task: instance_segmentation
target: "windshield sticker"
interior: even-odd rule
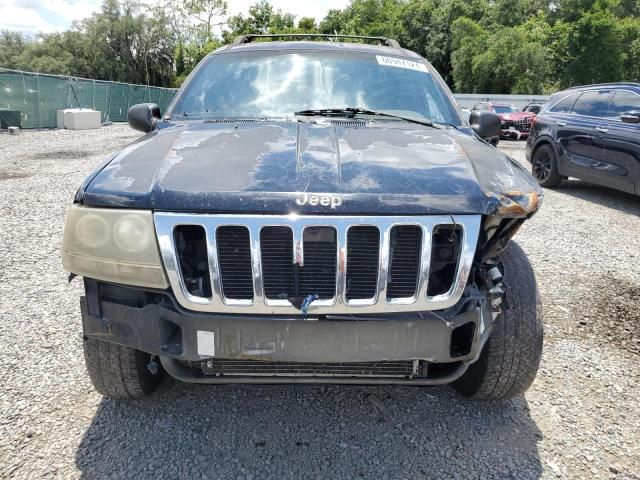
[[[409,69],[423,72],[428,74],[428,70],[426,65],[420,62],[400,58],[377,55],[376,54],[377,62],[381,65]]]

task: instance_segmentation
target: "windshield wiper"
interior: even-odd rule
[[[348,107],[346,108],[309,109],[296,112],[293,115],[304,116],[344,116],[346,115],[352,117],[356,115],[365,115],[378,116],[397,119],[434,128],[438,128],[429,120],[420,120],[412,118],[393,114],[382,111],[378,111],[352,107]]]

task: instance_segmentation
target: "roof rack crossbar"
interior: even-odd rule
[[[349,39],[370,40],[380,42],[380,44],[394,48],[401,49],[400,44],[395,39],[391,39],[386,37],[376,36],[341,35],[337,34],[307,33],[282,33],[280,34],[247,34],[236,37],[232,44],[233,46],[242,44],[251,43],[254,39],[258,39],[262,38],[266,39],[283,38],[320,38],[335,39],[342,38]]]

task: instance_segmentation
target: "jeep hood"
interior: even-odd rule
[[[482,214],[515,217],[527,216],[538,208],[540,189],[530,175],[516,162],[501,152],[466,133],[450,128],[438,129],[403,123],[381,122],[365,125],[357,122],[339,124],[285,121],[248,123],[186,123],[165,125],[128,146],[113,156],[87,179],[75,199],[87,205],[190,212],[237,213],[424,214]],[[341,205],[296,204],[305,193],[340,197]]]

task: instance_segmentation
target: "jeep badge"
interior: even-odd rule
[[[332,195],[311,195],[304,193],[302,198],[296,199],[296,204],[302,206],[308,204],[312,206],[316,206],[319,205],[333,209],[342,205],[342,198]]]

